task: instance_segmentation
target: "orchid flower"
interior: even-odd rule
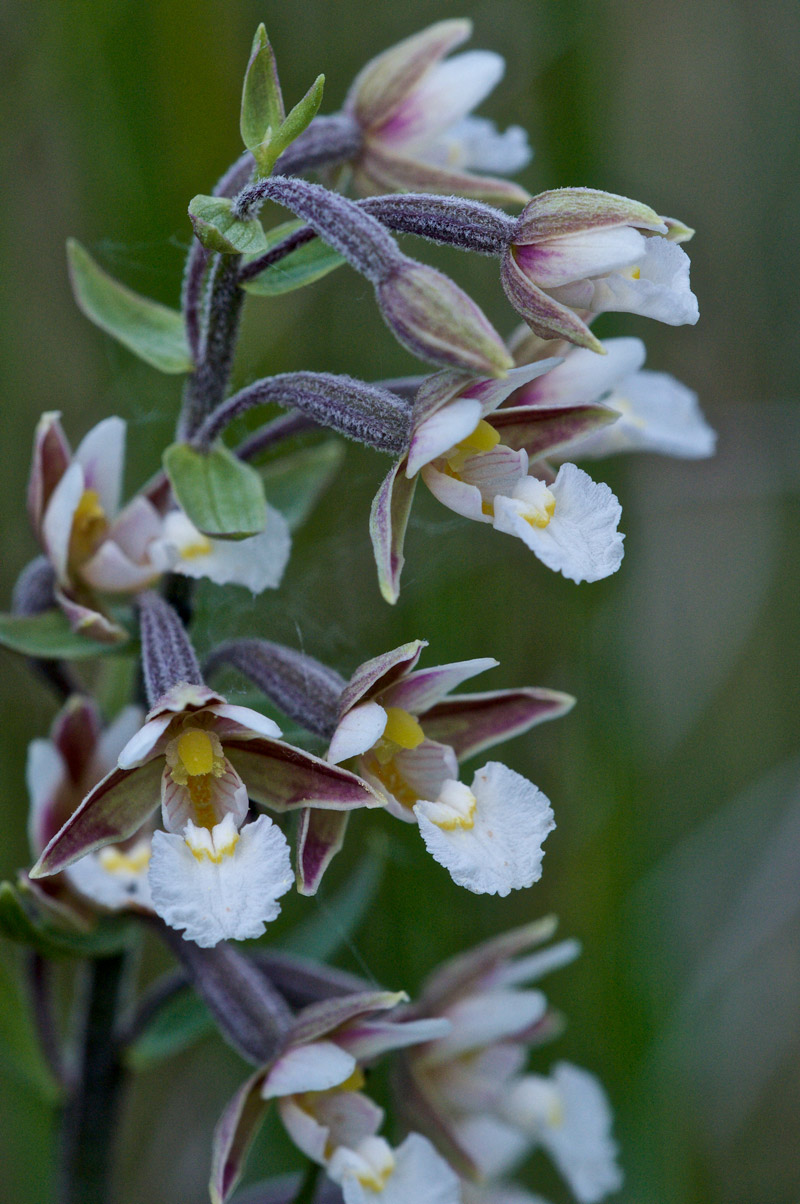
[[[447,53],[471,36],[470,20],[444,20],[405,40],[371,60],[356,77],[343,108],[362,130],[362,149],[353,166],[355,188],[363,195],[392,192],[427,191],[478,198],[503,203],[528,201],[528,192],[504,179],[474,174],[474,170],[511,174],[523,168],[532,157],[524,129],[514,125],[501,134],[490,121],[470,115],[500,80],[506,68],[502,57],[490,51],[470,51],[445,60]]]
[[[184,682],[173,687],[151,710],[144,725],[121,750],[115,768],[88,794],[81,805],[50,841],[30,876],[39,878],[63,869],[80,857],[110,843],[130,839],[160,803],[165,830],[153,834],[149,876],[153,908],[167,923],[201,945],[212,946],[224,938],[243,939],[260,935],[279,911],[277,900],[292,884],[289,849],[283,833],[266,814],[247,824],[249,797],[278,811],[305,806],[343,808],[378,805],[380,800],[356,776],[280,742],[278,725],[254,710],[230,704],[204,686]]]
[[[192,577],[206,577],[221,584],[238,583],[257,591],[279,585],[288,557],[291,542],[284,517],[269,507],[266,527],[261,534],[237,543],[205,538],[179,509],[161,510],[150,497],[140,493],[120,511],[126,429],[124,421],[113,416],[102,421],[88,433],[72,454],[56,413],[46,413],[41,419],[36,432],[29,490],[29,509],[31,520],[55,573],[55,596],[74,629],[100,640],[115,641],[127,634],[103,612],[95,594],[123,595],[139,593],[168,570]]]
[[[536,356],[552,355],[556,349],[565,356],[563,362],[520,388],[510,400],[514,406],[548,407],[601,403],[619,415],[618,421],[580,436],[555,455],[561,457],[567,454],[577,459],[596,458],[627,451],[648,451],[683,458],[703,458],[712,455],[717,437],[701,413],[696,394],[669,375],[642,369],[646,355],[644,344],[637,338],[623,337],[604,340],[602,358],[588,349],[544,343],[535,349]]]
[[[390,1051],[440,1038],[450,1029],[447,1019],[404,1020],[382,1015],[408,999],[404,992],[370,991],[330,999],[306,1007],[297,1015],[279,1057],[248,1080],[230,1102],[216,1129],[211,1187],[212,1201],[225,1201],[241,1173],[244,1152],[273,1098],[276,1102],[282,1122],[294,1143],[308,1158],[324,1167],[330,1178],[341,1185],[346,1204],[405,1204],[410,1198],[431,1204],[457,1204],[460,1198],[457,1177],[425,1137],[413,1133],[395,1150],[378,1134],[384,1113],[363,1091],[364,1067]]]
[[[610,311],[639,313],[670,325],[694,324],[698,319],[697,301],[689,285],[689,258],[677,243],[691,236],[689,229],[663,218],[646,205],[612,194],[584,188],[564,188],[542,193],[524,208],[502,263],[503,285],[510,301],[533,331],[543,338],[563,338],[601,352],[602,347],[585,322],[592,315]]]
[[[553,481],[529,474],[532,463],[619,417],[610,407],[596,404],[499,408],[511,394],[557,367],[561,358],[549,358],[512,369],[504,381],[482,379],[471,382],[455,373],[441,372],[425,381],[417,394],[409,454],[392,468],[372,503],[371,533],[382,595],[392,603],[398,597],[405,531],[418,474],[442,504],[462,515],[518,537],[550,568],[577,582],[598,580],[618,570],[623,554],[623,537],[617,530],[622,508],[608,486],[596,483],[575,465],[565,465]]]

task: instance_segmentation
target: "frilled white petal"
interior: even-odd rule
[[[538,287],[549,290],[589,277],[604,275],[639,263],[645,255],[647,240],[643,234],[629,226],[589,230],[518,247],[516,251],[517,263]]]
[[[263,935],[265,924],[278,916],[280,907],[277,901],[293,884],[289,847],[283,834],[267,816],[263,815],[237,833],[229,815],[212,833],[215,857],[221,853],[219,862],[195,854],[184,837],[163,832],[154,833],[150,873],[150,884],[153,907],[166,923],[203,947],[211,947],[224,939],[247,939]]]
[[[432,856],[449,871],[454,881],[475,893],[506,895],[512,890],[528,887],[541,876],[542,842],[555,825],[549,802],[542,792],[525,778],[497,762],[490,762],[475,774],[469,800],[461,797],[466,788],[459,782],[446,783],[437,802],[421,801],[414,808],[425,844]]]
[[[82,467],[85,489],[95,491],[108,518],[112,519],[118,510],[121,492],[125,450],[126,424],[121,418],[112,416],[103,420],[89,431],[76,449],[74,461]]]
[[[45,738],[37,738],[29,743],[27,752],[26,773],[26,782],[29,798],[28,837],[31,848],[36,857],[42,852],[52,832],[48,830],[48,813],[67,777],[67,767],[61,754],[53,741]]]
[[[150,853],[150,838],[145,838],[123,851],[112,845],[82,858],[69,867],[65,872],[72,886],[81,894],[104,907],[114,911],[122,910],[134,905],[150,910],[152,906],[148,876]]]
[[[356,1068],[356,1059],[332,1041],[320,1041],[293,1047],[278,1058],[271,1068],[262,1086],[261,1095],[267,1099],[313,1091],[325,1091],[341,1084],[351,1076]]]
[[[42,533],[46,551],[60,582],[66,582],[70,539],[76,510],[84,491],[84,479],[82,466],[73,461],[56,486],[50,498],[43,518]]]
[[[606,404],[620,413],[621,417],[617,422],[572,445],[570,452],[576,459],[595,458],[626,451],[650,451],[683,458],[706,458],[714,453],[717,435],[706,421],[699,407],[697,395],[677,380],[666,374],[649,371],[640,371],[621,381],[617,389],[606,400]]]
[[[529,144],[527,132],[520,125],[512,125],[500,133],[493,121],[483,118],[469,116],[456,123],[442,138],[449,145],[449,153],[443,161],[451,164],[456,154],[461,153],[456,166],[466,169],[501,175],[512,175],[523,169],[531,160],[533,152]]]
[[[489,94],[502,77],[505,67],[503,57],[491,51],[475,50],[450,57],[433,67],[380,130],[380,138],[394,149],[426,160],[428,144],[434,146],[439,136],[463,118]]]
[[[249,733],[272,738],[281,738],[281,729],[275,721],[252,708],[236,704],[220,703],[210,705],[205,709],[223,722],[214,724],[213,729],[222,739],[232,737],[241,738]]]
[[[600,400],[629,376],[640,369],[646,359],[646,349],[641,339],[630,337],[620,337],[602,341],[602,345],[606,355],[600,355],[587,348],[573,347],[560,364],[528,386],[515,404],[562,405],[589,404]]]
[[[423,466],[443,454],[473,432],[481,417],[482,407],[477,399],[459,397],[422,421],[413,432],[408,455],[406,474],[409,478],[415,476]]]
[[[653,318],[670,325],[695,324],[699,316],[697,300],[691,290],[689,281],[690,261],[683,249],[674,242],[658,236],[646,238],[645,257],[638,263],[638,274],[616,273],[590,281],[591,288],[589,296],[581,294],[580,298],[568,299],[569,288],[553,290],[553,296],[564,303],[588,309],[592,312],[630,312]]]
[[[555,503],[550,520],[542,527],[536,519],[539,503],[533,496],[542,486],[533,478],[524,479],[510,497],[497,496],[494,502],[494,528],[519,537],[550,568],[576,582],[600,580],[619,569],[623,554],[623,535],[616,530],[622,513],[619,503],[607,485],[595,482],[573,464],[564,464],[550,490]]]
[[[224,758],[219,776],[205,775],[199,805],[203,813],[203,821],[213,813],[214,824],[219,826],[225,818],[231,818],[238,829],[248,814],[249,804],[247,789],[241,778],[228,759]],[[175,780],[169,766],[165,766],[162,776],[161,791],[161,806],[164,825],[171,833],[182,833],[188,822],[198,820],[198,796],[196,787],[192,788],[192,778],[185,784]]]
[[[451,1032],[435,1042],[423,1055],[424,1065],[438,1065],[463,1054],[479,1050],[509,1038],[537,1023],[545,1014],[547,1002],[542,992],[535,990],[511,990],[502,989],[470,994],[449,1008],[446,1014],[452,1025]]]
[[[237,584],[248,588],[255,594],[267,588],[276,588],[280,583],[290,554],[291,540],[286,520],[276,509],[267,506],[267,521],[264,530],[256,536],[239,541],[209,539],[198,531],[182,511],[173,511],[165,517],[161,537],[150,546],[150,557],[165,569],[194,578],[207,578],[220,585]]]
[[[147,721],[128,741],[119,754],[118,764],[121,769],[131,769],[143,764],[150,760],[163,750],[167,729],[174,718],[174,714],[168,712]]]
[[[461,1204],[460,1183],[458,1177],[427,1139],[412,1132],[394,1152],[382,1138],[366,1138],[355,1150],[343,1146],[335,1152],[327,1167],[329,1176],[341,1185],[345,1204],[417,1204]]]
[[[576,1066],[563,1062],[556,1065],[550,1079],[544,1079],[539,1076],[523,1076],[506,1096],[505,1115],[541,1141],[568,1182],[580,1204],[594,1204],[621,1186],[623,1177],[617,1162],[617,1147],[611,1135],[613,1117],[604,1090],[595,1076]]]
[[[382,736],[387,722],[387,715],[385,709],[375,702],[368,701],[357,705],[345,714],[335,730],[327,754],[327,760],[334,764],[339,764],[372,748]]]

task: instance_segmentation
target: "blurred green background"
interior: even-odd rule
[[[540,0],[384,4],[229,0],[8,1],[0,10],[4,219],[0,229],[3,608],[18,572],[35,551],[23,508],[31,434],[40,411],[59,408],[72,439],[112,411],[129,419],[129,489],[152,472],[173,425],[181,384],[148,369],[89,325],[70,301],[63,241],[75,234],[109,270],[133,287],[175,305],[189,229],[185,206],[238,155],[238,94],[253,28],[264,19],[278,54],[286,97],[293,103],[320,70],[328,77],[324,111],[334,111],[363,61],[440,16],[473,16],[474,42],[506,55],[507,79],[481,111],[527,128],[537,155],[522,179],[533,190],[578,183],[634,196],[697,227],[692,274],[702,313],[698,328],[669,329],[622,315],[600,319],[598,331],[645,336],[649,367],[672,372],[696,390],[721,439],[715,460],[689,464],[646,457],[597,465],[623,501],[627,557],[614,579],[579,587],[548,572],[518,545],[420,498],[409,534],[403,596],[393,611],[378,596],[367,538],[368,501],[386,467],[380,457],[349,448],[344,472],[297,543],[283,589],[256,602],[242,590],[223,613],[205,592],[208,628],[220,636],[242,631],[296,644],[347,673],[361,660],[410,637],[429,639],[428,663],[493,654],[502,664],[476,686],[534,684],[569,690],[579,698],[573,714],[509,745],[500,756],[550,795],[557,817],[540,885],[506,900],[469,897],[428,859],[413,829],[363,816],[317,901],[293,903],[288,919],[314,914],[335,927],[327,902],[361,855],[368,826],[381,826],[390,840],[379,910],[343,949],[340,964],[411,992],[437,960],[500,929],[552,910],[585,947],[582,959],[546,984],[571,1025],[552,1051],[601,1075],[614,1103],[627,1177],[624,1204],[795,1204],[800,1196],[800,937],[798,677],[798,348],[797,337],[800,6],[787,0],[752,3],[717,0]],[[244,1068],[218,1041],[212,1039],[138,1080],[126,1104],[115,1197],[119,1204],[204,1201],[211,1127]],[[346,269],[287,299],[250,301],[236,378],[300,368],[349,372],[371,379],[418,370],[382,327],[368,286]],[[26,863],[24,757],[27,740],[48,730],[54,703],[17,658],[2,652],[2,874]],[[22,1204],[51,1200],[51,1111],[9,1065],[0,1085],[0,1200]],[[477,298],[502,332],[515,325],[492,263],[416,246],[410,251],[442,266]],[[557,1204],[567,1195],[539,1154],[529,1181]],[[20,1019],[8,987],[0,1004],[0,1038]],[[262,1142],[252,1165],[254,1175],[279,1166]],[[15,950],[2,944],[0,966],[11,966]]]

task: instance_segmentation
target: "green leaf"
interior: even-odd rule
[[[73,932],[46,923],[34,905],[26,906],[21,893],[12,883],[6,882],[0,884],[0,935],[16,943],[24,945],[48,957],[91,957],[106,956],[118,952],[129,944],[131,932],[130,922],[120,917],[108,917],[98,921],[96,928],[88,933]]]
[[[121,284],[99,267],[82,245],[73,239],[68,239],[67,249],[70,278],[75,299],[82,312],[93,322],[150,365],[163,372],[172,374],[190,372],[193,367],[182,314],[134,292]]]
[[[201,195],[194,196],[190,203],[188,211],[196,236],[208,250],[229,254],[260,254],[267,248],[266,236],[258,218],[241,221],[232,212],[232,201],[228,198]]]
[[[291,252],[284,258],[272,265],[244,284],[245,290],[253,295],[266,296],[277,296],[315,282],[346,262],[342,256],[319,239],[315,238]],[[268,251],[306,224],[301,221],[291,221],[274,228],[266,234]]]
[[[72,630],[66,617],[61,610],[55,608],[33,616],[18,616],[0,613],[0,645],[28,656],[49,659],[80,659],[118,651],[125,644],[95,641]]]
[[[194,525],[208,537],[223,539],[244,539],[261,532],[266,524],[267,514],[263,488],[257,471],[238,459],[224,445],[218,445],[206,453],[182,443],[175,443],[164,451],[163,463],[178,502]]]
[[[0,962],[0,1061],[10,1073],[33,1088],[40,1096],[52,1103],[56,1103],[61,1092],[42,1054],[19,979],[17,968],[7,947],[0,947],[2,951]]]
[[[259,469],[268,504],[280,511],[287,520],[290,530],[294,531],[304,523],[325,490],[329,487],[339,470],[345,455],[344,445],[336,440],[329,440],[315,446],[299,450],[270,461]]]
[[[241,136],[246,147],[256,155],[262,145],[268,145],[271,134],[283,124],[285,114],[275,58],[263,24],[256,31],[246,72],[243,87],[240,122]]]
[[[305,95],[292,109],[270,142],[270,152],[276,149],[275,159],[298,137],[304,132],[318,112],[322,100],[325,81],[325,76],[320,74]]]
[[[371,848],[344,884],[327,900],[321,901],[319,912],[294,928],[279,944],[283,950],[326,963],[334,956],[341,945],[351,939],[373,903],[384,871],[388,849],[386,839],[376,835],[369,840]]]
[[[172,996],[160,1007],[149,1024],[138,1038],[126,1051],[125,1058],[129,1067],[138,1070],[147,1068],[186,1049],[202,1037],[214,1031],[214,1023],[205,1005],[188,984]]]

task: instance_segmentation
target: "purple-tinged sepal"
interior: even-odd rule
[[[406,474],[406,461],[404,457],[395,463],[373,499],[370,516],[370,536],[377,567],[380,592],[387,602],[394,604],[399,596],[400,578],[405,560],[404,553],[405,536],[417,481],[416,476],[409,480]]]
[[[312,808],[307,808],[300,812],[297,840],[296,876],[298,893],[305,895],[315,895],[325,871],[335,855],[339,852],[343,844],[349,815],[347,811],[328,811]]]

